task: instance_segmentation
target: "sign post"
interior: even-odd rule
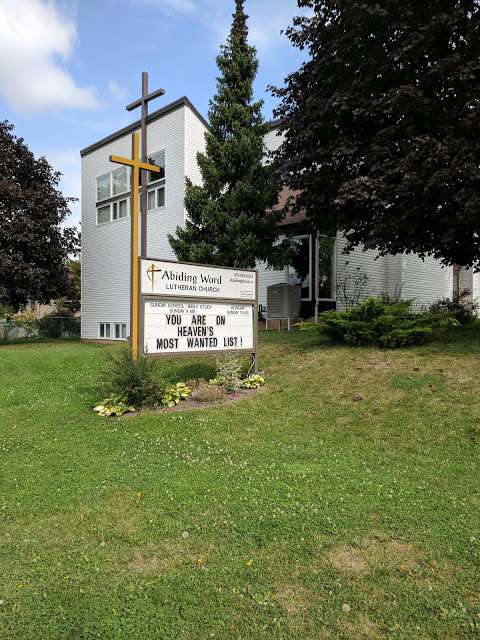
[[[139,259],[139,269],[141,301],[139,351],[151,357],[195,355],[232,351],[252,354],[252,368],[256,371],[256,360],[258,325],[257,310],[258,284],[256,271],[153,259]]]

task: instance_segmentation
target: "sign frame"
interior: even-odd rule
[[[216,265],[188,262],[181,262],[167,259],[139,256],[138,263],[139,312],[138,349],[138,353],[143,354],[150,358],[168,358],[202,356],[213,356],[218,354],[227,353],[251,354],[251,369],[257,373],[258,321],[258,271],[254,269],[242,269],[234,267],[224,267]],[[237,348],[194,351],[183,351],[151,354],[144,351],[145,303],[151,300],[165,301],[178,300],[187,303],[224,304],[237,304],[252,307],[253,348]],[[170,294],[160,294],[156,293],[146,294],[141,292],[142,276],[142,261],[158,261],[178,266],[186,265],[204,268],[211,268],[255,273],[255,290],[254,299],[195,296],[176,293]]]

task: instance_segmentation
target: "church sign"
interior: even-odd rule
[[[232,351],[251,352],[255,360],[257,329],[257,271],[140,258],[140,291],[141,297],[140,320],[140,351],[151,356],[165,356]]]

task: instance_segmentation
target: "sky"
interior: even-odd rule
[[[36,156],[45,156],[53,167],[63,173],[61,188],[66,196],[80,197],[80,150],[139,117],[125,111],[125,105],[140,97],[142,70],[149,71],[149,89],[165,88],[166,95],[149,104],[152,111],[184,95],[207,117],[209,99],[214,96],[216,72],[215,58],[228,33],[235,2],[230,0],[0,0],[0,119],[14,123],[16,135],[23,138]],[[250,42],[258,48],[259,71],[255,84],[255,97],[265,99],[264,116],[270,120],[276,100],[267,92],[267,85],[281,85],[286,75],[301,65],[302,56],[281,33],[299,11],[295,0],[246,0],[245,5],[249,18]],[[74,204],[68,224],[78,224],[80,212],[79,204]]]

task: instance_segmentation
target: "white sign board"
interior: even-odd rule
[[[151,355],[233,350],[254,350],[254,306],[250,304],[230,304],[211,302],[192,302],[179,299],[175,300],[144,298],[144,319],[143,332],[144,352]]]
[[[173,262],[157,260],[142,259],[140,271],[141,294],[179,297],[206,298],[216,298],[255,301],[256,293],[256,272]]]

